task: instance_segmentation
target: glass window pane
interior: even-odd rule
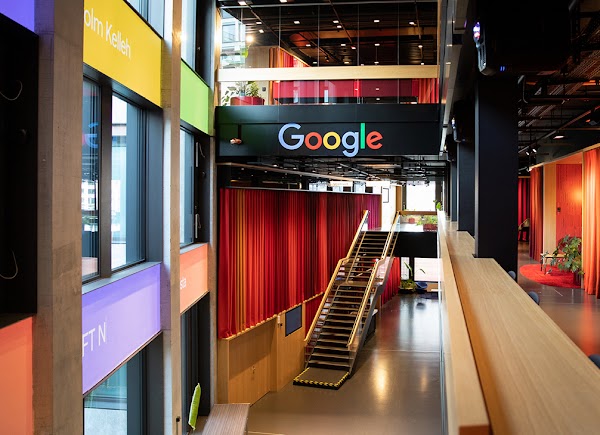
[[[406,210],[423,211],[435,211],[435,182],[429,182],[431,183],[412,185],[407,185],[406,192]]]
[[[125,364],[112,375],[90,392],[84,399],[84,433],[89,435],[106,433],[127,435],[127,364]]]
[[[195,69],[196,25],[196,0],[183,0],[182,5],[182,33],[181,58],[193,69]]]
[[[194,185],[193,175],[194,163],[194,140],[193,135],[181,129],[180,134],[180,144],[181,148],[180,157],[180,245],[185,245],[193,243],[194,239],[193,229],[194,215],[193,205],[194,193],[193,189]]]
[[[84,279],[98,275],[99,271],[98,260],[99,255],[98,194],[98,183],[100,166],[99,162],[100,140],[100,88],[95,84],[84,80],[83,89],[82,152],[82,170],[81,193],[82,225],[82,275]]]
[[[143,240],[144,229],[143,196],[144,167],[142,111],[135,106],[123,100],[117,96],[112,97],[112,156],[111,211],[111,228],[112,254],[111,265],[112,269],[138,262],[142,260],[144,251]]]

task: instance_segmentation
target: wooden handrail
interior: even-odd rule
[[[444,363],[443,368],[446,406],[447,430],[449,435],[457,434],[482,435],[491,433],[491,428],[479,379],[469,335],[466,325],[452,265],[446,239],[447,224],[444,213],[440,212],[438,216],[438,253],[440,260],[440,273],[439,290],[442,328],[443,358]]]
[[[345,258],[339,260],[337,264],[336,268],[331,278],[327,288],[324,294],[320,305],[317,311],[310,328],[307,333],[304,340],[305,343],[309,342],[310,338],[313,333],[316,326],[317,321],[331,290],[336,279],[342,264],[348,260],[351,253],[358,239],[361,232],[362,228],[368,218],[369,210],[364,210],[363,217],[356,232],[348,253]]]
[[[447,235],[448,248],[467,327],[493,433],[502,434],[597,433],[600,426],[600,414],[597,410],[600,393],[600,371],[570,339],[499,265],[495,260],[488,258],[473,258],[474,240],[467,232],[450,231]]]

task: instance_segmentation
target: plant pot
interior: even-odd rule
[[[416,281],[415,284],[415,289],[417,293],[425,293],[427,289],[428,285],[426,282]]]
[[[264,105],[264,99],[260,97],[248,96],[238,96],[234,97],[231,97],[230,102],[230,106],[241,106],[260,105]]]
[[[408,223],[410,224],[414,224],[415,222],[415,218],[412,218],[412,217],[408,219]]]
[[[582,282],[582,276],[581,274],[577,272],[573,272],[573,281],[576,286],[580,287]]]

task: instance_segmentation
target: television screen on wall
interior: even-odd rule
[[[302,305],[297,306],[297,307],[290,310],[285,313],[285,335],[287,336],[301,328],[302,324]]]

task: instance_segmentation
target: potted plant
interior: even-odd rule
[[[570,235],[566,235],[559,241],[557,246],[552,255],[551,265],[556,265],[560,271],[561,270],[571,272],[574,274],[574,284],[581,285],[581,277],[583,274],[581,252],[581,246],[582,240],[578,237],[571,237]]]
[[[407,268],[409,272],[408,279],[402,279],[401,282],[400,289],[402,292],[409,293],[415,292],[419,293],[423,293],[427,287],[427,283],[419,281],[414,281],[414,276],[412,267],[408,263],[404,263]],[[420,269],[421,272],[425,273],[423,269]]]
[[[248,82],[236,82],[234,86],[227,87],[222,99],[222,105],[264,105],[264,99],[260,97],[259,90],[257,83],[253,81]]]
[[[423,227],[424,231],[434,232],[437,231],[438,225],[438,220],[437,216],[433,215],[427,215],[423,217]]]

